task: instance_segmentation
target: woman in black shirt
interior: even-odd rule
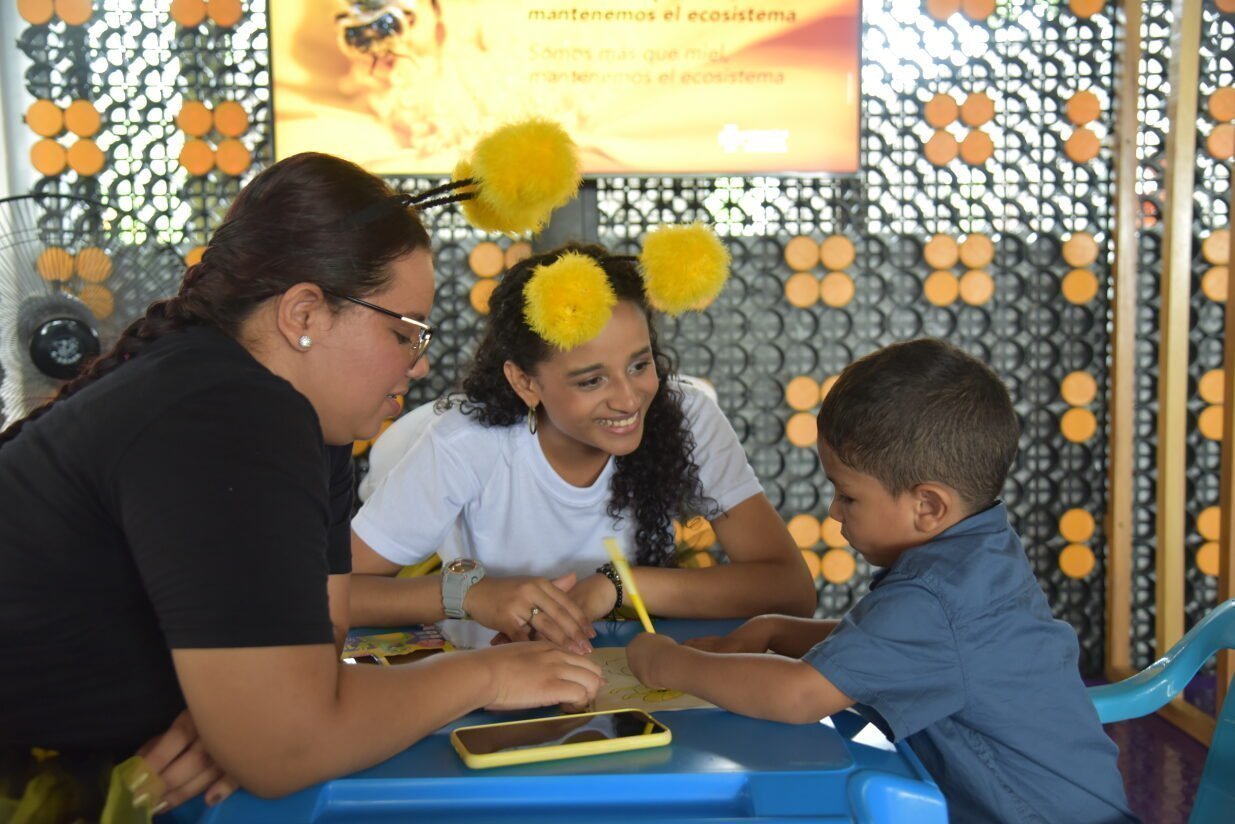
[[[52,401],[0,433],[0,752],[21,754],[33,747],[123,760],[178,718],[177,737],[200,742],[223,772],[257,795],[275,796],[377,763],[469,710],[586,702],[600,683],[596,667],[543,642],[435,657],[414,666],[387,669],[343,666],[334,650],[338,630],[346,627],[352,440],[370,437],[398,410],[394,399],[425,372],[433,282],[428,234],[388,185],[344,160],[303,153],[267,168],[240,193],[198,264],[188,269],[177,297],[153,304],[113,347]],[[218,776],[204,768],[179,790],[200,792]]]

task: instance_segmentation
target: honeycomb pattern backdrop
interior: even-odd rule
[[[601,241],[620,251],[634,251],[644,233],[661,222],[700,219],[713,223],[734,254],[733,281],[711,310],[666,324],[665,337],[684,372],[711,380],[769,493],[819,581],[819,614],[837,616],[865,591],[871,572],[825,515],[830,496],[814,457],[814,415],[834,376],[851,361],[888,342],[925,334],[946,337],[991,364],[1008,384],[1023,426],[1022,452],[1004,494],[1054,611],[1078,629],[1085,672],[1100,673],[1103,657],[1110,249],[1113,226],[1113,137],[1118,21],[1113,1],[875,0],[864,4],[862,168],[855,178],[608,178],[596,182]],[[37,100],[25,118],[40,138],[29,160],[41,176],[34,189],[103,199],[145,221],[192,260],[243,183],[272,160],[269,61],[264,0],[12,0],[27,23],[17,45],[31,62],[24,85]],[[1234,0],[1205,0],[1195,228],[1194,430],[1190,433],[1188,623],[1215,601],[1219,428],[1212,406],[1222,403],[1221,337],[1227,286],[1229,163],[1235,141]],[[1144,195],[1139,314],[1134,663],[1141,667],[1152,657],[1154,461],[1158,271],[1170,5],[1145,2],[1140,184]],[[453,386],[474,346],[496,275],[531,247],[478,234],[450,209],[433,215],[440,285],[434,319],[441,331],[430,377],[415,387],[407,403],[425,403]],[[705,549],[713,539],[706,524],[681,525],[682,542]],[[437,180],[395,180],[406,190],[430,187]]]

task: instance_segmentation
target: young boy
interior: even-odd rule
[[[880,571],[873,578],[869,593],[840,621],[757,616],[724,638],[700,639],[682,647],[663,635],[640,635],[627,648],[633,673],[646,685],[692,692],[736,713],[791,723],[811,723],[852,706],[893,740],[906,740],[945,793],[952,822],[1133,822],[1116,764],[1117,749],[1103,731],[1078,673],[1078,643],[1073,629],[1053,616],[998,496],[1017,449],[1018,427],[1007,391],[991,369],[946,342],[922,339],[885,347],[845,368],[820,410],[818,448],[822,465],[836,492],[829,511],[851,546]]]

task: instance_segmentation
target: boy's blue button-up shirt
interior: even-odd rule
[[[1133,822],[1116,762],[1117,748],[1104,732],[1078,673],[1078,643],[1072,627],[1054,618],[1001,502],[950,528],[926,544],[905,552],[890,569],[877,574],[868,593],[824,640],[803,658],[857,703],[856,708],[894,740],[905,739],[944,792],[952,822]]]

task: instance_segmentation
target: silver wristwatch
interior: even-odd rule
[[[442,601],[445,614],[448,618],[469,618],[463,606],[465,596],[470,587],[482,579],[486,573],[483,566],[475,559],[457,558],[444,565],[442,571]]]

